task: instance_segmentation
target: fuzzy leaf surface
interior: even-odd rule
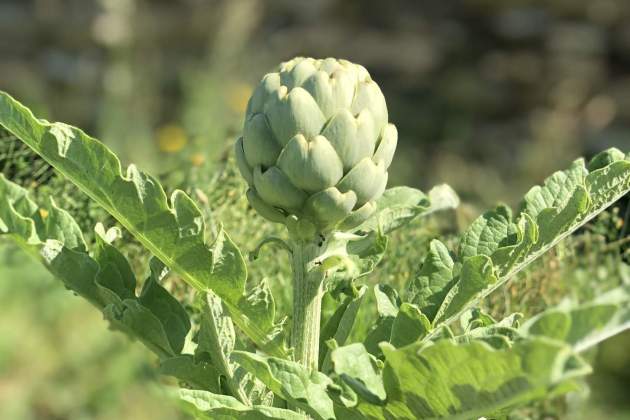
[[[173,357],[181,351],[184,340],[191,326],[188,316],[181,306],[156,280],[157,274],[154,270],[139,298],[134,295],[135,279],[124,256],[102,238],[98,240],[97,250],[93,257],[88,253],[77,224],[68,213],[58,207],[51,201],[46,212],[46,221],[42,220],[38,205],[30,199],[26,190],[0,176],[0,222],[3,234],[11,236],[28,252],[44,264],[46,268],[68,288],[85,298],[102,311],[114,327],[141,341],[162,359]],[[67,248],[62,240],[68,240],[74,249]]]
[[[566,342],[577,352],[581,352],[590,348],[608,338],[630,328],[630,286],[622,286],[606,293],[587,303],[581,304],[562,304],[555,308],[549,309],[529,320],[520,328],[519,332],[524,335],[544,336]]]
[[[219,420],[231,420],[235,419],[254,420],[307,420],[306,416],[293,411],[279,408],[256,405],[252,406],[245,405],[232,397],[199,390],[180,389],[179,393],[182,400],[189,404],[189,411],[193,414],[196,419]]]
[[[252,298],[249,292],[245,290],[246,272],[245,264],[239,250],[224,232],[217,238],[212,251],[204,241],[204,222],[201,212],[191,198],[181,191],[175,191],[169,199],[160,183],[153,177],[139,170],[131,164],[123,174],[120,161],[106,146],[77,128],[61,123],[52,123],[36,118],[31,111],[7,94],[0,91],[0,124],[25,143],[50,164],[111,214],[153,254],[195,288],[201,291],[211,290],[224,300],[239,327],[258,345],[270,354],[285,355],[285,350],[275,338],[279,333],[280,326],[274,324],[275,306],[269,295],[266,299]]]
[[[486,296],[504,284],[510,278],[573,232],[596,216],[630,191],[630,161],[618,149],[610,149],[594,157],[588,167],[583,160],[576,160],[569,169],[554,173],[542,185],[534,187],[526,194],[515,222],[509,207],[502,206],[479,217],[462,236],[458,254],[454,261],[454,266],[462,265],[461,273],[454,273],[453,279],[449,281],[448,260],[446,251],[438,252],[432,249],[418,276],[410,282],[411,297],[421,303],[433,298],[443,298],[433,324],[449,323],[456,319],[478,300]],[[419,285],[437,285],[429,291],[418,292]],[[476,261],[475,267],[470,266],[470,261]]]
[[[318,420],[335,419],[334,404],[327,392],[327,387],[333,383],[329,377],[317,371],[310,371],[298,363],[292,361],[240,351],[235,351],[232,358],[247,370],[252,373],[272,391],[285,400],[305,411],[314,418]]]

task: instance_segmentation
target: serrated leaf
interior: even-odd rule
[[[343,346],[346,342],[354,325],[356,317],[365,297],[368,286],[362,286],[357,291],[356,296],[347,296],[331,317],[322,328],[320,336],[320,361],[319,365],[322,366],[322,371],[327,372],[329,365],[329,353],[325,343],[330,339],[334,339],[338,346]]]
[[[454,267],[454,262],[448,250],[444,244],[437,240],[433,240],[430,244],[429,252],[419,272],[409,283],[407,287],[407,295],[406,300],[417,305],[420,309],[430,320],[434,319],[440,306],[449,290],[453,285],[454,275],[453,271]]]
[[[164,267],[162,263],[154,259],[151,262],[151,274],[144,284],[141,292],[138,298],[139,303],[151,311],[160,321],[168,338],[169,342],[175,353],[179,354],[183,349],[186,337],[191,327],[191,324],[187,313],[180,303],[165,289],[159,283],[159,279]]]
[[[376,301],[376,307],[379,318],[375,324],[368,333],[363,343],[370,354],[376,355],[380,355],[380,351],[379,344],[390,340],[393,324],[395,319],[398,314],[399,308],[402,302],[396,290],[390,286],[385,284],[379,284],[373,288]]]
[[[583,160],[576,160],[568,170],[557,172],[547,179],[544,184],[533,188],[526,194],[517,223],[512,223],[509,209],[503,206],[478,218],[464,234],[460,246],[460,263],[480,255],[489,256],[494,264],[496,281],[488,282],[487,287],[466,296],[461,294],[458,305],[450,303],[455,294],[454,287],[464,287],[461,278],[450,288],[440,309],[439,322],[450,323],[479,299],[493,292],[510,278],[624,195],[630,191],[630,161],[621,159],[622,153],[614,149],[602,153],[603,158],[593,158],[597,164],[590,165],[591,173],[586,169]],[[470,289],[477,288],[474,283]]]
[[[374,293],[376,300],[378,315],[381,317],[395,317],[398,313],[399,307],[402,302],[396,290],[387,284],[379,284],[374,287]]]
[[[373,327],[368,333],[363,343],[370,354],[377,356],[381,355],[379,344],[382,342],[386,342],[390,339],[395,317],[383,317],[378,319],[378,320]]]
[[[351,282],[358,278],[363,277],[371,273],[383,257],[388,245],[388,237],[377,231],[371,231],[362,238],[350,241],[346,246],[347,258],[353,267],[353,270],[341,270],[334,272],[332,280],[340,284]]]
[[[129,263],[122,253],[109,243],[102,233],[97,232],[96,241],[93,257],[100,267],[96,280],[97,285],[101,288],[103,299],[109,303],[119,303],[121,299],[131,298],[135,298],[136,278]]]
[[[574,161],[569,169],[562,171],[558,171],[553,174],[544,181],[543,185],[532,187],[525,195],[522,206],[522,212],[528,213],[534,220],[544,210],[550,208],[563,208],[578,186],[584,185],[584,180],[588,172],[585,167],[585,163],[583,159],[579,159]]]
[[[286,355],[286,350],[276,341],[277,326],[271,322],[260,322],[261,307],[251,308],[248,303],[242,258],[238,249],[225,234],[215,242],[214,252],[209,249],[204,240],[203,219],[199,210],[189,197],[180,191],[176,191],[169,201],[160,183],[154,178],[140,171],[132,164],[123,175],[119,159],[106,146],[74,127],[60,123],[51,123],[38,119],[24,106],[5,93],[0,92],[0,124],[15,135],[117,219],[128,230],[150,251],[191,285],[201,291],[212,290],[225,301],[240,328],[257,344],[271,354]],[[271,312],[273,304],[266,308]],[[274,317],[268,316],[261,319],[266,320]]]
[[[476,340],[481,340],[498,349],[507,348],[511,347],[514,341],[522,336],[518,329],[521,320],[523,316],[519,313],[512,314],[498,322],[482,312],[478,309],[473,309],[465,313],[461,318],[462,325],[465,333],[454,338],[459,343],[467,343]]]
[[[125,332],[132,337],[137,339],[159,356],[161,358],[169,358],[175,356],[176,352],[172,347],[164,327],[158,318],[147,308],[142,305],[135,299],[125,299],[119,304],[109,304],[103,311],[105,319],[109,321],[115,328]]]
[[[201,319],[201,323],[197,341],[198,345],[195,352],[196,357],[202,359],[207,355],[221,376],[223,376],[230,391],[239,400],[244,403],[249,404],[249,399],[236,373],[238,366],[230,360],[235,344],[236,336],[233,324],[231,318],[225,309],[222,300],[212,292],[206,292]]]
[[[601,207],[612,201],[616,200],[619,191],[629,190],[630,186],[630,161],[626,160],[618,160],[609,165],[595,170],[588,174],[585,181],[586,187],[592,198],[592,205],[595,207]]]
[[[332,385],[332,381],[328,376],[316,371],[310,371],[298,363],[287,360],[239,351],[235,351],[232,358],[263,382],[270,390],[291,404],[303,410],[317,420],[335,419],[333,402],[327,393],[328,386]]]
[[[387,234],[407,224],[419,216],[424,216],[438,211],[455,208],[459,205],[459,198],[452,188],[447,185],[440,185],[433,188],[428,195],[419,190],[404,186],[388,188],[377,201],[377,210],[372,216],[355,230],[364,232],[377,231]]]
[[[103,299],[101,291],[96,283],[97,275],[100,270],[99,265],[87,253],[71,250],[63,246],[63,244],[55,240],[49,240],[42,244],[33,246],[32,253],[36,254],[45,267],[57,278],[61,280],[65,286],[87,300],[100,310],[104,308],[106,304]]]
[[[438,211],[455,208],[459,205],[459,199],[456,193],[447,184],[434,187],[430,192],[428,196],[418,190],[408,187],[396,187],[386,190],[382,197],[377,201],[377,211],[373,216],[356,229],[357,232],[367,232],[366,237],[348,244],[348,252],[359,272],[359,277],[369,274],[381,260],[387,248],[388,242],[387,234],[405,225],[420,216],[425,216]]]
[[[43,220],[44,226],[44,231],[43,236],[47,238],[53,238],[63,243],[67,248],[79,251],[87,251],[87,246],[80,228],[73,218],[66,212],[61,210],[55,203],[52,196],[46,209],[47,217]]]
[[[370,354],[380,357],[380,350],[379,345],[382,341],[391,343],[395,346],[404,346],[424,337],[432,329],[430,320],[422,312],[416,304],[406,302],[402,302],[396,291],[388,285],[376,285],[374,290],[379,318],[376,323],[368,333],[366,338],[363,343]]]
[[[27,245],[37,245],[46,240],[51,239],[69,243],[68,249],[85,250],[85,242],[78,226],[71,216],[56,206],[54,201],[50,200],[46,209],[48,221],[43,219],[38,205],[29,199],[27,190],[7,180],[4,175],[0,173],[0,199],[3,203],[0,207],[0,234],[11,234]]]
[[[630,287],[624,286],[610,291],[590,302],[582,304],[565,304],[545,311],[529,320],[520,328],[519,332],[524,335],[544,336],[566,342],[578,353],[588,349],[606,339],[630,328]]]
[[[462,236],[460,244],[459,256],[463,262],[467,258],[480,255],[491,256],[500,248],[504,246],[512,245],[515,239],[516,230],[512,220],[511,210],[505,206],[499,206],[495,210],[487,212],[475,220]]]
[[[389,342],[396,347],[401,347],[412,343],[426,336],[432,329],[430,320],[426,317],[416,305],[404,302],[401,306],[398,313],[393,322]]]
[[[522,213],[518,221],[513,227],[513,235],[510,241],[511,244],[503,246],[497,249],[492,253],[491,258],[495,266],[498,273],[502,273],[506,272],[533,249],[539,241],[539,227],[531,217],[526,213]]]
[[[449,340],[443,340],[429,346],[417,344],[397,349],[387,344],[382,345],[386,360],[383,375],[388,404],[383,407],[361,405],[357,407],[369,418],[399,419],[438,418],[447,418],[455,420],[469,419],[491,414],[496,411],[545,397],[554,388],[565,385],[568,380],[589,373],[590,369],[573,356],[569,348],[561,343],[546,339],[532,339],[518,342],[513,348],[497,350],[484,343],[476,341],[465,344],[457,344]]]
[[[416,189],[404,186],[387,189],[376,202],[377,208],[375,213],[355,230],[365,232],[374,231],[379,231],[386,234],[406,224],[413,219],[429,209],[430,202],[426,194]]]
[[[0,189],[7,194],[0,197],[0,216],[5,234],[10,234],[32,255],[39,259],[52,274],[63,282],[67,288],[84,297],[102,311],[113,327],[121,330],[142,342],[161,358],[173,357],[180,351],[190,326],[187,314],[175,299],[159,286],[148,281],[145,296],[139,299],[135,295],[135,278],[125,257],[102,237],[97,234],[97,248],[93,258],[89,255],[75,221],[68,213],[51,203],[54,210],[48,212],[45,224],[39,216],[38,207],[29,197],[25,190],[0,176]],[[67,248],[61,239],[70,240],[74,249]],[[15,208],[20,208],[25,214],[18,212]]]
[[[223,304],[220,298],[212,293],[208,293],[204,302],[198,341],[198,346],[196,350],[197,355],[207,352],[213,358],[218,352],[227,360],[234,349],[235,341],[236,337],[234,327],[229,316],[224,309]]]
[[[368,402],[375,404],[380,404],[384,403],[386,396],[382,379],[374,365],[372,357],[361,343],[357,343],[346,346],[337,348],[331,352],[331,358],[334,371],[351,389]]]
[[[590,198],[586,189],[582,186],[577,186],[567,201],[564,207],[558,208],[555,207],[542,210],[538,215],[536,220],[538,225],[539,235],[539,239],[535,246],[537,250],[546,245],[551,243],[564,232],[565,232],[579,219],[581,215],[585,214],[591,206]]]
[[[458,313],[465,308],[467,304],[479,294],[497,281],[494,271],[492,261],[490,258],[484,255],[477,255],[469,258],[464,262],[459,279],[455,285],[450,289],[441,306],[433,322],[434,325]]]
[[[248,406],[231,397],[198,390],[193,390],[181,389],[179,392],[182,400],[190,404],[192,413],[197,419],[220,420],[232,420],[236,418],[247,420],[307,420],[306,416],[289,410],[279,408],[263,406]]]
[[[174,377],[197,389],[217,393],[221,393],[220,374],[211,364],[201,361],[196,363],[192,355],[180,355],[174,357],[165,359],[161,361],[159,369],[161,374]]]

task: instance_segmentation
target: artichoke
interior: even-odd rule
[[[249,185],[247,197],[251,205],[264,217],[274,222],[287,223],[287,217],[304,222],[321,233],[332,231],[348,231],[365,221],[376,209],[375,201],[382,195],[387,183],[388,171],[397,143],[397,131],[394,125],[388,123],[388,114],[384,96],[365,68],[347,61],[329,58],[321,60],[300,57],[281,64],[278,71],[265,75],[253,93],[248,103],[242,136],[235,144],[237,162],[241,173]]]

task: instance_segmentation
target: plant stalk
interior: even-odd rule
[[[315,242],[295,241],[293,245],[292,261],[293,279],[293,321],[291,342],[294,352],[295,360],[312,370],[318,370],[321,307],[323,292],[324,271],[316,265],[316,260],[322,253],[321,245]]]

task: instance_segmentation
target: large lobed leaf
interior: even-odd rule
[[[163,267],[158,261],[152,264],[151,274],[145,283],[139,296],[135,295],[136,279],[126,258],[108,242],[115,237],[97,228],[97,245],[93,257],[88,253],[87,246],[75,221],[68,213],[57,207],[52,200],[42,209],[28,197],[27,191],[0,175],[0,234],[12,236],[25,250],[39,259],[53,275],[62,281],[66,287],[85,298],[102,311],[112,326],[141,341],[163,359],[173,357],[180,353],[191,325],[187,314],[178,302],[157,282]]]
[[[119,159],[104,145],[77,128],[61,123],[52,123],[36,118],[31,111],[7,94],[0,91],[0,124],[25,143],[112,215],[142,243],[148,250],[195,288],[202,291],[212,290],[225,302],[239,327],[258,345],[270,354],[285,355],[286,351],[277,338],[281,332],[281,326],[275,323],[275,305],[268,289],[249,292],[245,289],[247,272],[245,264],[238,248],[225,234],[216,239],[213,252],[206,244],[204,237],[204,221],[200,211],[191,198],[181,191],[175,191],[169,200],[158,180],[130,165],[124,175]]]
[[[407,302],[402,302],[396,291],[388,285],[377,285],[374,289],[377,307],[378,317],[377,321],[366,337],[364,344],[371,354],[381,355],[379,344],[383,342],[388,342],[398,347],[404,346],[422,338],[431,331],[431,325],[430,321],[417,305]]]
[[[367,286],[361,286],[356,292],[356,296],[347,296],[323,326],[320,335],[319,358],[319,365],[323,372],[328,372],[330,363],[330,355],[327,342],[330,340],[334,340],[335,345],[341,346],[345,345],[355,323],[357,315],[366,295]]]
[[[630,327],[630,295],[626,284],[588,302],[577,305],[564,304],[551,308],[519,327],[520,314],[514,314],[498,322],[477,310],[468,312],[462,321],[464,335],[434,342],[418,342],[397,348],[387,343],[382,344],[383,361],[376,360],[362,344],[356,343],[334,349],[331,353],[332,368],[331,381],[318,374],[311,373],[296,363],[248,353],[239,353],[239,359],[249,359],[253,370],[261,372],[259,378],[277,393],[301,408],[308,405],[308,412],[316,419],[426,419],[445,418],[462,420],[506,411],[523,404],[576,389],[573,380],[590,373],[591,369],[577,354],[602,340]],[[397,319],[404,307],[391,290],[381,286],[377,293],[381,315]]]
[[[383,373],[383,380],[387,396],[387,403],[384,407],[362,406],[357,407],[368,417],[376,419],[387,418],[407,419],[430,418],[468,419],[484,415],[532,400],[542,398],[558,387],[565,386],[570,378],[590,372],[589,368],[574,357],[567,346],[552,340],[542,339],[532,339],[518,342],[510,349],[495,349],[483,342],[475,341],[459,345],[449,340],[443,340],[427,347],[419,343],[399,349],[387,344],[382,345],[386,361]]]
[[[564,303],[555,308],[549,309],[529,320],[520,328],[520,333],[524,335],[543,336],[566,342],[578,353],[588,349],[606,339],[630,328],[630,286],[626,285],[609,291],[590,302],[581,304]]]
[[[468,419],[491,414],[534,400],[575,389],[571,379],[590,373],[590,369],[565,343],[544,337],[530,337],[521,339],[508,348],[495,348],[480,340],[458,343],[453,340],[443,340],[427,345],[417,343],[397,349],[386,343],[382,345],[385,358],[384,365],[374,359],[360,343],[334,349],[332,355],[334,381],[320,373],[311,372],[297,363],[250,353],[238,352],[239,361],[253,371],[271,389],[293,405],[304,410],[314,419],[361,419],[378,420],[401,419]]]
[[[231,320],[224,310],[220,299],[209,292],[204,306],[195,354],[183,354],[186,338],[192,326],[184,307],[159,284],[167,271],[162,263],[155,259],[151,260],[149,277],[144,283],[140,294],[136,297],[136,278],[126,258],[110,242],[118,236],[115,229],[105,232],[102,226],[97,226],[96,244],[92,256],[88,252],[88,248],[74,219],[51,201],[46,208],[41,208],[29,198],[26,190],[10,182],[0,174],[0,234],[11,236],[23,248],[42,262],[54,276],[61,280],[67,288],[86,299],[103,312],[111,326],[142,342],[160,358],[160,373],[178,378],[185,383],[198,389],[216,393],[229,392],[242,404],[264,401],[259,394],[268,392],[263,385],[250,375],[242,374],[242,369],[229,359],[234,346],[235,337]]]
[[[427,195],[416,189],[404,186],[388,188],[376,202],[376,212],[367,220],[354,230],[361,232],[380,231],[384,233],[389,233],[403,226],[419,216],[425,216],[432,213],[458,207],[460,199],[450,186],[444,184],[432,188]]]
[[[454,321],[470,306],[502,285],[519,271],[630,191],[630,162],[623,153],[614,148],[596,155],[588,165],[581,159],[574,162],[569,169],[555,173],[540,186],[534,187],[526,194],[517,217],[513,217],[511,209],[501,206],[480,216],[462,236],[457,254],[453,254],[439,241],[432,242],[429,254],[416,277],[409,282],[406,299],[417,306],[431,320],[434,327]]]
[[[288,410],[279,408],[255,405],[251,407],[240,402],[236,399],[228,396],[215,394],[205,391],[181,389],[180,394],[181,399],[189,405],[188,409],[197,419],[218,420],[231,420],[235,419],[254,420],[307,420],[307,416]]]

